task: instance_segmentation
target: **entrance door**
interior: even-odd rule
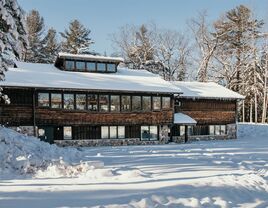
[[[38,136],[42,142],[43,141],[50,143],[53,143],[54,139],[54,127],[45,126],[43,127],[38,127]]]

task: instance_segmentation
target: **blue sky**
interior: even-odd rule
[[[111,34],[116,32],[122,26],[126,24],[134,24],[139,25],[143,23],[153,22],[161,28],[172,29],[182,31],[186,31],[186,21],[196,16],[198,11],[207,10],[209,18],[212,20],[217,18],[222,14],[240,4],[244,4],[249,6],[254,9],[255,13],[260,17],[268,21],[268,0],[17,0],[23,9],[27,12],[33,9],[37,9],[44,18],[45,22],[47,28],[53,27],[58,31],[62,31],[67,27],[69,22],[73,19],[78,19],[87,27],[91,29],[91,36],[95,43],[93,47],[94,50],[101,53],[107,52],[108,55],[114,52],[111,42]]]

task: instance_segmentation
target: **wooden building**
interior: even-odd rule
[[[0,123],[38,137],[42,140],[64,146],[72,145],[81,146],[158,144],[164,144],[170,142],[183,142],[188,139],[194,139],[198,138],[205,139],[216,138],[220,139],[235,138],[236,132],[235,124],[236,120],[236,105],[237,99],[243,99],[242,96],[214,83],[199,84],[191,82],[187,83],[179,82],[172,83],[165,81],[158,76],[144,70],[132,70],[118,67],[119,63],[124,61],[120,58],[88,55],[77,55],[60,53],[54,64],[38,64],[19,62],[6,73],[6,80],[0,83],[5,92],[10,98],[11,104],[0,103]],[[212,84],[218,87],[220,91],[216,92],[217,96],[209,96]]]

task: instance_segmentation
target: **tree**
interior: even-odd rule
[[[70,21],[69,28],[64,31],[65,32],[60,33],[63,39],[61,51],[69,53],[77,54],[81,49],[88,48],[94,43],[90,37],[89,38],[89,34],[92,32],[90,30],[86,28],[77,20]]]
[[[24,13],[15,0],[6,0],[4,1],[0,1],[0,12],[1,10],[0,17],[0,79],[3,80],[4,78],[4,73],[10,66],[14,66],[14,61],[23,57],[28,43],[27,40],[27,34],[25,18]],[[1,89],[0,96],[7,102],[9,102],[7,96],[3,94]]]
[[[37,63],[44,62],[43,59],[45,55],[43,54],[42,53],[42,37],[44,33],[44,21],[43,16],[42,18],[37,10],[32,10],[27,16],[28,39],[29,43],[29,47],[28,47],[25,59],[25,61],[30,62]]]

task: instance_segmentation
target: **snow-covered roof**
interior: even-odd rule
[[[192,118],[189,116],[183,113],[175,113],[174,116],[174,122],[172,123],[177,124],[192,125],[196,125],[197,121]]]
[[[149,92],[162,93],[180,93],[179,88],[164,80],[159,76],[151,73],[145,70],[132,70],[124,68],[118,68],[117,73],[93,73],[79,72],[63,71],[58,69],[52,64],[37,64],[21,62],[17,62],[16,64],[18,68],[10,68],[5,74],[5,80],[0,82],[0,86],[9,86],[45,88],[74,89],[92,90],[115,91]]]
[[[72,54],[60,52],[58,55],[59,58],[64,58],[77,59],[81,59],[91,61],[101,61],[118,62],[123,62],[124,60],[123,58],[119,57],[112,57],[96,55],[84,54]]]
[[[218,99],[244,99],[245,97],[223,86],[213,82],[200,82],[192,81],[188,82],[178,81],[173,81],[175,82],[171,82],[176,86],[179,87],[183,94],[180,95],[180,97],[189,98],[193,98]]]

